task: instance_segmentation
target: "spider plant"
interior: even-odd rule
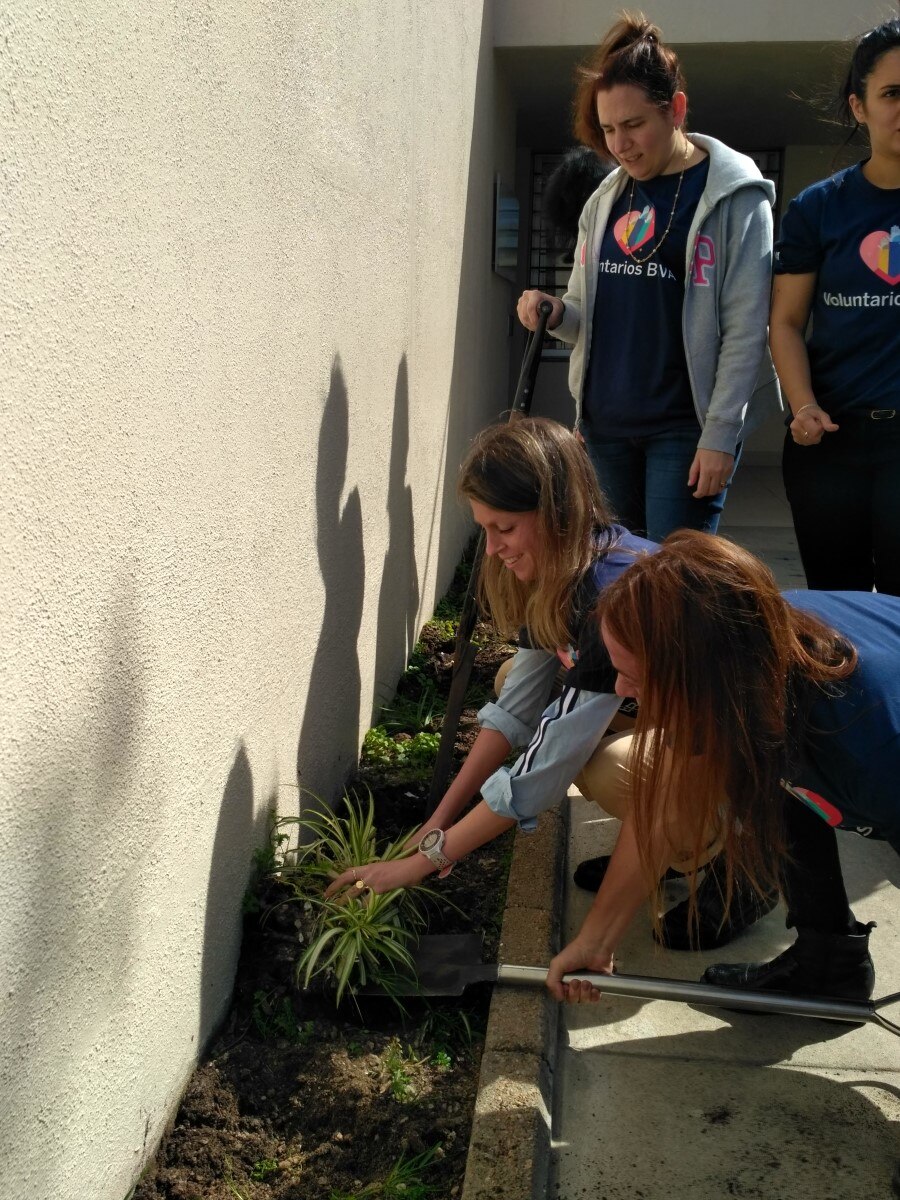
[[[426,1170],[434,1165],[437,1147],[434,1147],[408,1160],[402,1156],[393,1165],[384,1180],[366,1185],[359,1190],[350,1193],[331,1191],[329,1200],[373,1200],[377,1197],[385,1200],[424,1200],[436,1190],[433,1186],[424,1182],[422,1175]]]
[[[317,893],[326,880],[332,879],[350,867],[378,861],[388,861],[404,856],[406,842],[412,830],[403,833],[393,841],[378,847],[375,825],[373,796],[367,788],[367,802],[364,807],[356,794],[343,796],[343,805],[346,815],[340,815],[315,796],[313,806],[300,816],[280,818],[276,823],[276,832],[290,826],[297,826],[299,844],[283,851],[277,871],[281,878],[294,886],[307,898],[316,898],[306,892]]]
[[[371,983],[382,987],[389,994],[395,992],[400,981],[409,981],[415,978],[412,950],[425,923],[424,913],[420,905],[402,888],[360,900],[352,898],[345,903],[323,901],[317,914],[316,929],[297,965],[298,979],[302,975],[305,988],[315,976],[329,972],[333,974],[338,1004],[349,984],[354,991]]]
[[[379,848],[376,837],[372,792],[364,805],[357,796],[344,798],[344,816],[333,812],[320,803],[302,817],[285,819],[278,825],[297,824],[302,838],[311,835],[312,840],[284,853],[279,873],[300,898],[311,903],[315,911],[313,927],[297,966],[297,978],[306,988],[317,975],[333,979],[338,1004],[348,988],[352,993],[368,984],[380,985],[388,995],[396,995],[400,983],[415,979],[412,951],[427,922],[423,899],[437,894],[424,885],[364,896],[326,900],[322,894],[327,882],[351,867],[396,859],[404,855],[408,832]]]

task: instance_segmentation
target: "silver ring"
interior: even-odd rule
[[[352,878],[354,882],[356,882],[358,878],[357,873],[355,868],[351,868]]]

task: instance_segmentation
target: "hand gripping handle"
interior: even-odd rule
[[[755,992],[686,981],[627,975],[611,975],[580,972],[564,976],[564,982],[586,980],[605,993],[641,998],[684,1002],[715,1007],[852,1022],[872,1022],[900,1036],[900,1027],[881,1015],[877,1010],[900,1000],[900,992],[874,1001],[854,1001],[814,997],[800,997],[774,992]],[[538,986],[546,983],[547,969],[512,965],[499,965],[497,981],[517,985]]]

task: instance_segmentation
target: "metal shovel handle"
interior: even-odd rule
[[[717,987],[709,984],[649,977],[613,974],[578,973],[564,976],[563,981],[586,980],[606,993],[647,999],[677,1001],[715,1007],[851,1022],[873,1022],[900,1036],[900,1027],[882,1016],[876,1010],[900,1000],[900,992],[874,1001],[852,1001],[826,998],[800,997],[774,992],[755,992]],[[533,986],[546,984],[547,969],[543,968],[501,964],[498,968],[498,981],[509,984]]]
[[[553,311],[553,306],[549,301],[543,300],[538,304],[538,322],[535,330],[529,335],[517,385],[514,399],[509,419],[529,415],[537,373],[546,333],[547,322]]]

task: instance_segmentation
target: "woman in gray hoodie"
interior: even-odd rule
[[[539,301],[549,299],[554,309],[547,326],[557,338],[572,345],[569,374],[582,436],[613,510],[625,526],[658,541],[680,526],[715,532],[744,436],[782,406],[766,340],[771,273],[773,188],[751,160],[712,138],[684,132],[687,102],[676,53],[662,44],[660,30],[641,16],[624,16],[614,25],[582,71],[575,103],[575,132],[580,141],[619,164],[591,196],[583,210],[569,288],[562,299],[527,289],[517,307],[524,326],[535,329]]]

